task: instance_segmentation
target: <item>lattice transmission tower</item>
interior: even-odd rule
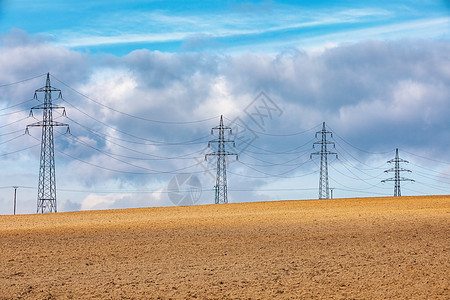
[[[206,161],[208,156],[217,156],[217,169],[215,189],[215,204],[228,203],[227,192],[226,160],[226,156],[235,156],[238,160],[238,154],[226,151],[226,144],[231,143],[235,146],[234,140],[229,139],[225,138],[225,130],[232,134],[231,128],[223,125],[223,118],[221,115],[219,126],[213,127],[211,130],[211,134],[214,134],[214,130],[218,130],[219,136],[217,139],[212,140],[208,142],[208,147],[210,147],[212,143],[217,143],[217,151],[205,155],[205,159]]]
[[[314,149],[316,145],[320,145],[321,147],[320,151],[315,152],[310,154],[310,159],[314,155],[320,155],[321,159],[320,166],[319,192],[319,199],[329,199],[330,197],[328,176],[328,172],[327,159],[328,155],[336,155],[336,159],[338,157],[337,153],[333,152],[327,150],[327,145],[331,145],[335,146],[334,142],[327,141],[327,133],[332,137],[332,132],[326,130],[325,122],[323,122],[323,126],[321,131],[316,132],[315,137],[317,138],[320,133],[321,137],[321,141],[315,142],[313,145]]]
[[[396,148],[396,153],[395,158],[388,161],[386,162],[389,163],[394,163],[394,167],[385,171],[385,173],[394,172],[394,177],[382,180],[383,183],[390,181],[394,181],[394,196],[401,196],[401,192],[400,183],[402,181],[410,181],[414,182],[414,180],[409,178],[401,177],[400,172],[411,172],[411,170],[408,170],[400,167],[400,163],[409,163],[408,161],[400,158],[398,152],[398,148]]]
[[[26,129],[26,133],[29,133],[29,127],[41,127],[42,129],[39,177],[37,204],[37,213],[52,212],[57,212],[56,195],[56,181],[55,168],[54,145],[54,140],[53,127],[60,126],[67,127],[67,131],[69,131],[69,125],[62,123],[53,121],[53,109],[62,109],[65,117],[65,108],[62,106],[53,105],[52,100],[52,92],[57,92],[58,96],[55,100],[61,99],[62,95],[61,90],[52,87],[50,81],[50,74],[47,72],[46,86],[36,90],[33,98],[39,101],[38,94],[43,92],[44,96],[44,100],[42,104],[31,108],[30,115],[33,115],[33,110],[39,109],[43,111],[43,117],[41,121],[27,125]]]

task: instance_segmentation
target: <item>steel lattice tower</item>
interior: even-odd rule
[[[34,95],[34,99],[38,100],[38,93],[44,93],[44,100],[43,104],[31,108],[30,115],[32,115],[34,109],[41,109],[43,112],[43,120],[26,126],[26,132],[28,133],[29,127],[41,127],[42,129],[39,176],[37,206],[37,213],[52,212],[57,212],[56,197],[56,182],[55,169],[54,146],[54,140],[53,127],[58,126],[66,126],[68,132],[69,130],[68,124],[61,123],[53,121],[53,117],[52,113],[54,109],[63,109],[63,115],[65,115],[65,108],[61,106],[52,105],[52,92],[58,92],[58,98],[55,100],[62,98],[61,90],[52,87],[50,83],[50,74],[47,72],[46,86],[36,90]]]
[[[336,155],[336,159],[338,157],[337,153],[328,151],[326,146],[331,144],[334,148],[334,142],[327,141],[327,133],[332,137],[332,132],[326,130],[325,122],[323,122],[323,126],[321,131],[316,132],[315,137],[317,137],[320,133],[321,137],[321,142],[316,142],[312,145],[315,149],[315,145],[321,145],[321,150],[310,154],[311,159],[313,155],[320,155],[321,159],[320,171],[319,190],[319,199],[329,199],[329,185],[328,176],[327,155]]]
[[[226,156],[234,156],[238,159],[238,154],[226,151],[226,144],[231,142],[235,146],[234,140],[228,139],[225,138],[225,131],[228,131],[231,135],[232,131],[231,128],[223,125],[223,118],[221,115],[220,121],[220,125],[212,128],[211,130],[211,134],[214,134],[214,130],[218,130],[220,136],[216,139],[209,141],[208,146],[209,148],[212,143],[217,143],[217,151],[205,155],[205,161],[208,156],[217,156],[217,170],[215,190],[215,204],[228,203],[227,194],[227,188],[226,165]]]
[[[399,158],[398,149],[397,147],[396,149],[396,154],[394,159],[387,161],[387,163],[394,163],[394,168],[389,169],[384,171],[386,172],[384,173],[394,172],[394,177],[386,179],[381,181],[382,182],[394,181],[394,196],[401,196],[401,192],[400,183],[402,181],[410,181],[414,182],[414,180],[400,176],[400,172],[411,172],[411,170],[408,170],[400,167],[400,163],[409,163],[409,162],[403,159]]]

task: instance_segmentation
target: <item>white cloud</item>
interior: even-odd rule
[[[313,13],[304,9],[293,6],[289,6],[256,13],[243,13],[239,11],[223,12],[219,14],[181,15],[169,15],[163,11],[147,12],[133,11],[131,16],[125,13],[110,15],[103,15],[98,19],[90,20],[91,26],[85,30],[54,32],[50,32],[54,36],[61,36],[57,44],[66,47],[82,47],[120,44],[172,42],[189,40],[194,36],[203,35],[210,39],[227,38],[249,35],[256,35],[261,36],[278,32],[297,30],[299,35],[294,40],[304,39],[302,30],[306,28],[314,29],[330,25],[340,25],[348,23],[356,24],[376,19],[385,18],[391,14],[387,10],[373,8],[363,9],[332,10]],[[274,42],[263,37],[261,41],[270,43]],[[293,39],[286,42],[292,44]],[[90,28],[96,28],[95,32]]]
[[[117,194],[97,195],[91,194],[84,199],[81,204],[81,210],[105,209],[109,209],[113,207],[115,203],[119,202],[126,202],[130,200],[131,194]]]
[[[262,90],[283,110],[282,117],[271,119],[265,135],[259,133],[253,145],[245,149],[241,158],[243,163],[252,164],[260,173],[238,162],[230,165],[229,188],[243,188],[261,190],[261,195],[275,195],[262,189],[276,186],[285,187],[297,181],[281,178],[273,180],[264,174],[281,174],[296,166],[282,164],[299,155],[310,156],[315,129],[292,136],[288,134],[307,130],[324,121],[338,134],[352,144],[369,151],[378,152],[398,147],[425,153],[428,158],[438,153],[443,161],[449,161],[450,130],[448,126],[450,83],[449,60],[450,44],[446,41],[413,40],[386,42],[369,41],[338,46],[311,54],[298,50],[273,55],[248,53],[229,56],[206,53],[171,54],[145,50],[135,51],[123,57],[104,55],[91,56],[36,40],[32,37],[21,36],[16,46],[12,42],[0,49],[0,75],[2,83],[16,82],[47,71],[47,67],[57,64],[51,74],[89,97],[124,113],[155,120],[181,122],[170,124],[139,120],[95,104],[53,78],[53,85],[61,89],[70,106],[64,102],[69,117],[82,125],[63,118],[57,120],[70,124],[74,137],[102,152],[86,146],[67,135],[56,138],[58,187],[86,191],[81,193],[66,191],[59,194],[67,209],[81,205],[81,209],[92,209],[162,205],[172,205],[163,192],[173,174],[169,171],[194,165],[197,158],[203,159],[211,128],[218,125],[218,115],[223,114],[230,119],[238,115],[251,127],[253,122],[243,111]],[[6,185],[37,186],[39,147],[22,153],[0,158],[3,171],[0,180]],[[45,77],[27,83],[0,88],[0,107],[7,107],[32,96],[35,89],[44,85]],[[0,149],[4,154],[34,144],[34,139],[21,139],[14,143],[4,143]],[[199,175],[207,192],[201,203],[211,200],[211,179]],[[253,200],[256,194],[241,192],[232,195],[235,202]],[[29,120],[0,129],[0,134],[24,128]],[[372,163],[372,155],[355,151],[352,155],[363,162]],[[111,172],[62,155],[61,151],[100,167],[124,171]],[[298,180],[302,187],[316,182],[318,174]],[[30,190],[27,205],[35,207],[35,192]],[[310,165],[293,173],[298,176],[312,171]],[[352,185],[351,181],[334,173],[333,179]],[[4,116],[0,125],[14,121],[15,115]],[[26,103],[18,107],[25,115],[32,104]],[[202,172],[200,165],[179,172]],[[10,190],[1,190],[2,199],[10,199]],[[182,122],[214,118],[213,120],[195,123]],[[430,164],[430,168],[442,171],[442,166]],[[40,133],[38,128],[31,134],[39,139]],[[192,143],[166,144],[198,139]],[[130,174],[144,171],[149,170],[146,175]],[[299,146],[298,152],[284,153]],[[283,137],[274,137],[269,134],[287,134]],[[148,140],[168,142],[162,145]],[[344,174],[347,169],[336,166]],[[288,197],[280,192],[276,197]],[[160,174],[151,170],[168,171]],[[95,135],[83,126],[100,134]],[[351,147],[341,142],[340,146]]]

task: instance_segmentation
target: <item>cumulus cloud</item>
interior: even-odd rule
[[[276,55],[245,53],[230,55],[207,53],[167,53],[145,50],[136,50],[122,57],[107,55],[91,55],[52,45],[47,41],[18,30],[2,37],[0,53],[0,82],[10,83],[51,71],[53,85],[63,91],[64,101],[57,103],[66,106],[68,119],[57,113],[58,120],[70,124],[72,135],[59,135],[56,140],[58,185],[65,187],[118,189],[125,186],[128,190],[144,187],[151,191],[164,190],[173,174],[191,172],[198,175],[205,189],[212,189],[215,180],[202,173],[202,162],[208,141],[216,137],[209,135],[211,127],[218,126],[219,114],[225,114],[227,124],[237,118],[257,135],[253,145],[237,145],[236,151],[245,146],[241,157],[244,164],[236,163],[229,168],[234,188],[246,189],[267,187],[272,174],[278,174],[278,182],[291,182],[288,177],[301,176],[318,168],[313,162],[296,169],[296,165],[308,160],[314,134],[320,127],[314,127],[324,121],[338,134],[357,147],[374,152],[386,151],[399,146],[429,157],[439,153],[443,160],[449,161],[450,131],[448,120],[450,87],[450,44],[445,41],[410,40],[389,42],[370,41],[333,47],[319,52],[289,51]],[[136,195],[127,193],[100,195],[92,193],[86,197],[74,194],[65,203],[67,209],[93,209],[149,205],[148,197],[135,200]],[[12,165],[9,156],[0,157],[6,171],[2,178],[6,185],[13,185],[26,175],[25,185],[36,186],[39,155],[39,148],[24,151]],[[262,90],[283,112],[267,120],[267,125],[262,131],[246,113]],[[2,87],[0,98],[2,108],[33,97],[34,90],[44,85],[45,76],[22,84]],[[28,139],[23,144],[10,142],[0,146],[4,154],[13,152],[37,141]],[[0,134],[8,134],[37,120],[31,118],[0,129]],[[250,193],[234,193],[233,201],[248,201]],[[355,159],[368,161],[374,158],[366,153],[355,152]],[[159,205],[172,205],[167,197],[152,197]],[[1,126],[14,121],[18,115],[3,115]],[[39,102],[19,105],[24,118],[31,106]],[[212,203],[209,191],[199,203]],[[294,149],[303,156],[295,160],[295,153]],[[18,174],[13,181],[7,174]],[[306,130],[305,134],[288,135]],[[39,131],[32,133],[39,140]],[[28,203],[35,203],[35,198],[30,198]],[[305,179],[309,186],[314,180]]]

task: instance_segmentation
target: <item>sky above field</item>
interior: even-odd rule
[[[315,135],[326,121],[331,150],[336,153],[328,158],[329,183],[335,197],[388,196],[393,194],[393,182],[380,183],[394,174],[383,172],[393,167],[386,162],[394,157],[397,147],[401,157],[409,161],[402,176],[416,180],[402,183],[402,195],[448,194],[450,187],[450,5],[447,1],[75,1],[0,1],[0,214],[12,214],[13,186],[18,186],[18,213],[34,213],[36,208],[41,129],[30,127],[30,135],[24,133],[26,126],[43,118],[40,111],[29,114],[31,107],[39,105],[42,95],[33,100],[35,90],[45,85],[46,73],[50,72],[52,85],[62,91],[62,100],[53,95],[55,104],[66,107],[67,117],[60,109],[54,112],[55,121],[70,124],[70,135],[62,128],[55,128],[55,152],[59,211],[214,203],[215,158],[203,159],[214,147],[208,148],[208,141],[218,137],[209,133],[223,114],[225,125],[232,127],[236,146],[228,149],[239,154],[239,161],[228,160],[229,202],[295,199],[314,199],[318,197],[320,156],[310,154],[319,151]]]

